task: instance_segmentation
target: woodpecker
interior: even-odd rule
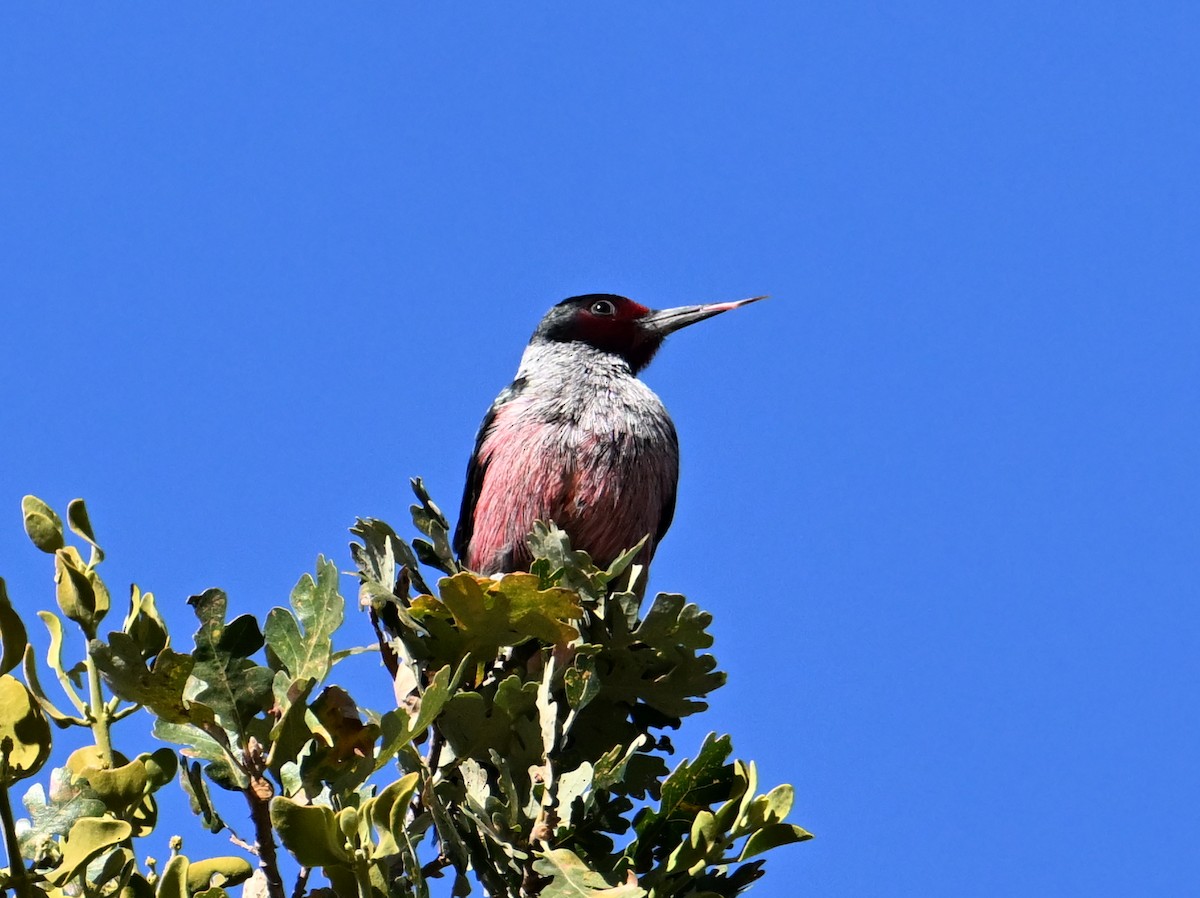
[[[647,566],[673,518],[680,457],[676,430],[661,400],[638,378],[669,334],[702,320],[764,298],[653,310],[628,298],[609,294],[590,294],[567,299],[552,307],[536,328],[524,352],[514,381],[499,394],[482,421],[470,460],[454,546],[466,568],[484,574],[527,570],[532,559],[525,541],[536,520],[552,521],[568,533],[575,548],[586,550],[598,566],[605,567],[623,552],[648,538],[636,561]]]

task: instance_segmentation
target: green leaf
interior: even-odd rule
[[[188,872],[190,865],[188,858],[182,855],[176,855],[169,860],[157,884],[156,898],[189,898],[187,886]]]
[[[96,744],[86,744],[72,751],[65,763],[66,768],[77,776],[83,775],[89,770],[104,769],[106,765],[105,755]],[[113,756],[114,763],[121,764],[126,763],[128,759],[119,753],[114,751]]]
[[[739,861],[743,861],[776,847],[809,840],[813,838],[812,834],[797,825],[784,823],[775,823],[755,832],[747,841],[739,857]]]
[[[50,611],[40,611],[36,613],[47,628],[50,638],[46,658],[47,664],[54,672],[65,694],[81,714],[87,715],[87,706],[75,690],[65,670],[62,654],[64,635],[62,621]],[[31,655],[27,652],[24,670],[32,687],[34,681],[28,677],[34,669]],[[44,696],[39,688],[38,693],[45,703]]]
[[[543,760],[542,734],[537,706],[538,682],[522,682],[517,675],[510,675],[499,683],[490,697],[474,691],[461,691],[453,695],[438,721],[438,728],[457,757],[472,757],[488,759],[492,750],[504,757],[514,770],[524,771]]]
[[[717,737],[715,733],[709,733],[704,741],[694,761],[682,761],[663,784],[659,815],[666,816],[682,815],[688,818],[692,816],[691,807],[706,806],[726,796],[732,779],[732,767],[725,763],[732,750],[732,740],[728,735]]]
[[[710,868],[698,876],[684,876],[676,878],[694,886],[698,893],[706,898],[720,898],[738,895],[750,887],[753,882],[762,877],[764,872],[762,868],[765,861],[760,859],[739,866],[730,873],[727,866],[722,865],[715,868]]]
[[[84,499],[78,498],[71,501],[68,506],[67,517],[70,529],[87,542],[92,547],[92,554],[91,565],[97,564],[102,561],[105,555],[96,541]]]
[[[117,893],[119,898],[156,898],[155,889],[142,873],[132,870],[123,888]]]
[[[72,546],[55,552],[55,570],[56,596],[60,608],[66,617],[77,622],[89,620],[95,604],[95,596],[85,572],[85,566],[77,551]]]
[[[151,794],[153,790],[151,774],[145,760],[149,755],[130,761],[118,752],[114,752],[111,765],[102,751],[96,745],[85,745],[72,753],[65,764],[79,781],[86,784],[89,796],[98,798],[113,815],[130,823],[133,827],[133,836],[139,837],[152,831],[157,821],[157,805]]]
[[[0,674],[7,674],[19,664],[28,644],[26,628],[10,602],[6,589],[5,581],[0,577]]]
[[[586,552],[572,548],[566,532],[554,524],[536,521],[527,543],[534,560],[531,570],[548,583],[552,582],[582,593],[595,600],[604,594],[606,585],[600,572]]]
[[[251,614],[242,614],[225,624],[219,640],[219,648],[233,657],[241,659],[249,658],[264,646],[265,640],[257,620]]]
[[[575,824],[576,811],[575,800],[582,797],[593,786],[594,772],[593,765],[585,761],[580,767],[573,771],[559,774],[555,780],[555,805],[561,830],[567,830]]]
[[[323,873],[332,885],[332,889],[320,890],[310,894],[307,898],[348,898],[361,895],[356,877],[351,867],[329,866],[323,869]]]
[[[427,594],[432,591],[420,575],[419,561],[410,546],[385,522],[371,518],[357,519],[350,532],[362,540],[361,544],[352,542],[350,546],[351,554],[357,566],[362,596],[373,604],[395,603],[397,597],[395,589],[401,570],[405,570],[413,585],[419,592]]]
[[[173,750],[164,747],[158,749],[151,753],[145,753],[139,754],[137,759],[145,764],[147,772],[147,779],[149,791],[156,791],[174,779],[179,765],[177,756]]]
[[[205,765],[204,772],[209,780],[224,790],[237,793],[244,793],[250,784],[249,778],[239,766],[231,760],[227,758],[217,761],[212,761]]]
[[[551,655],[543,670],[543,675],[536,694],[536,706],[538,714],[543,752],[546,758],[550,758],[558,746],[561,733],[559,712],[560,704],[552,694],[551,688],[557,668],[556,657]]]
[[[448,666],[438,671],[421,696],[419,706],[414,715],[402,707],[384,714],[380,720],[382,742],[375,763],[376,771],[392,763],[401,749],[426,730],[441,713],[453,694],[451,671]],[[461,676],[461,669],[454,679],[455,684]]]
[[[49,505],[32,495],[25,495],[22,500],[22,509],[26,533],[37,548],[46,553],[53,553],[65,546],[62,521]]]
[[[644,753],[653,742],[646,734],[640,734],[627,747],[618,743],[595,762],[595,789],[612,790],[642,798],[651,787],[656,787],[667,774],[665,763],[661,758]]]
[[[331,655],[331,664],[335,665],[348,658],[361,654],[376,653],[380,651],[378,645],[364,645],[362,646],[354,646],[335,651]]]
[[[95,570],[84,563],[77,550],[72,545],[55,551],[55,569],[56,597],[60,608],[66,617],[78,623],[88,638],[94,637],[98,625],[109,609],[111,603],[107,588]]]
[[[252,877],[254,869],[250,863],[242,857],[230,856],[221,856],[192,862],[188,865],[186,875],[187,891],[194,894],[210,887],[231,887],[239,884]]]
[[[405,845],[408,839],[406,823],[407,810],[420,781],[420,772],[413,771],[392,783],[377,796],[369,800],[364,808],[380,838],[372,856],[377,858],[400,853],[400,845]]]
[[[361,833],[360,824],[364,822],[355,806],[347,806],[336,812],[335,816],[339,828],[351,849],[357,847]]]
[[[736,838],[736,822],[741,820],[752,803],[757,785],[757,770],[753,763],[748,764],[735,758],[732,765],[732,775],[728,795],[723,798],[724,802],[716,812],[716,824],[723,832],[732,831]]]
[[[131,849],[124,846],[120,846],[103,854],[88,865],[82,876],[88,883],[103,883],[116,894],[118,887],[128,880],[136,869],[136,859]]]
[[[122,632],[127,633],[137,646],[143,658],[148,662],[153,659],[167,646],[169,639],[166,624],[159,613],[152,593],[142,593],[136,585],[132,585],[130,608],[122,627]]]
[[[158,717],[169,722],[211,722],[214,718],[212,712],[185,699],[184,694],[195,663],[193,656],[180,654],[168,648],[161,649],[148,670],[142,648],[132,636],[121,632],[112,632],[107,644],[95,639],[90,644],[90,652],[97,667],[114,693],[123,699],[143,705]]]
[[[347,851],[343,836],[334,813],[330,808],[318,805],[304,805],[282,796],[272,799],[270,806],[270,819],[283,844],[303,867],[351,865],[354,857]]]
[[[57,868],[47,878],[61,887],[81,872],[88,863],[105,851],[128,839],[132,834],[132,826],[123,820],[87,817],[78,820],[73,824],[65,841],[62,860]]]
[[[336,565],[319,556],[317,563],[317,580],[308,574],[303,575],[292,592],[290,603],[295,615],[281,608],[272,609],[267,616],[265,636],[267,647],[277,657],[294,680],[310,678],[318,682],[323,681],[332,666],[332,635],[343,622],[345,601],[338,591],[338,573]]]
[[[630,569],[646,543],[647,537],[623,552],[604,571],[597,568],[586,551],[573,549],[568,534],[556,524],[536,521],[527,542],[534,561],[530,569],[543,579],[543,585],[558,584],[583,593],[589,599],[600,600],[613,589],[611,585]]]
[[[592,668],[570,667],[564,671],[564,685],[568,702],[572,710],[578,711],[584,707],[603,690],[600,678]]]
[[[293,681],[287,671],[277,671],[272,683],[274,706],[271,713],[277,718],[269,733],[270,747],[266,764],[277,776],[281,776],[283,765],[296,761],[314,735],[307,717],[308,707],[307,703],[316,682],[311,679]]]
[[[414,618],[429,631],[428,645],[438,652],[436,663],[456,666],[461,659],[470,656],[478,662],[488,662],[497,655],[501,647],[514,646],[534,637],[550,644],[564,645],[579,635],[571,622],[582,617],[583,611],[578,596],[570,590],[559,588],[541,590],[537,576],[524,573],[509,574],[496,581],[465,572],[439,581],[440,599],[423,595],[413,601],[410,610]]]
[[[152,733],[159,739],[183,746],[182,753],[185,757],[201,759],[210,762],[207,771],[212,779],[223,788],[234,790],[245,789],[249,784],[249,779],[240,769],[231,763],[232,750],[228,742],[228,736],[219,727],[214,727],[211,734],[189,724],[172,723],[160,718],[155,720]],[[215,736],[221,736],[221,742]]]
[[[219,833],[226,825],[216,810],[199,762],[186,763],[180,767],[180,783],[188,799],[193,813],[200,817],[206,829],[212,833]]]
[[[717,830],[715,814],[706,809],[698,811],[692,821],[690,836],[691,846],[701,852],[708,852],[710,848],[718,844],[721,834]]]
[[[81,776],[85,778],[98,797],[115,816],[124,817],[129,810],[139,804],[148,791],[149,777],[145,763],[139,759],[110,769],[89,768],[81,771]]]
[[[35,784],[24,795],[23,802],[30,816],[32,826],[21,834],[22,855],[37,863],[50,856],[58,839],[66,835],[77,820],[86,817],[99,817],[105,814],[106,807],[95,795],[85,780],[77,777],[68,768],[60,767],[50,773],[48,798],[41,784]]]
[[[749,801],[737,825],[736,833],[739,835],[758,830],[783,821],[791,809],[794,799],[794,790],[791,785],[783,784],[773,789],[765,795],[758,796]]]
[[[408,807],[421,784],[420,772],[414,771],[398,779],[379,794],[380,801],[376,824],[382,832],[382,818],[384,808],[388,813],[388,831],[397,845],[405,845],[409,852],[413,850],[408,824]]]
[[[455,574],[461,570],[455,558],[449,537],[449,524],[445,516],[437,505],[432,502],[420,478],[411,478],[410,483],[420,505],[414,505],[410,507],[414,524],[418,530],[430,538],[430,542],[416,539],[412,545],[421,561],[448,574]]]
[[[0,675],[0,787],[6,788],[40,770],[49,756],[51,745],[50,728],[35,697],[22,683],[8,674]]]
[[[540,853],[534,864],[534,871],[551,879],[540,893],[541,898],[641,898],[648,893],[634,882],[614,886],[606,881],[603,876],[591,869],[573,852],[567,849],[556,849]]]
[[[732,749],[731,739],[727,735],[719,738],[709,733],[694,761],[683,760],[663,783],[659,808],[646,809],[634,822],[637,839],[626,848],[625,855],[633,861],[636,870],[650,870],[655,857],[662,851],[676,846],[681,850],[683,837],[689,832],[698,813],[716,803],[728,800],[734,789],[735,779],[733,766],[725,763]]]
[[[227,602],[224,591],[210,589],[187,600],[200,622],[195,638],[194,666],[191,674],[200,688],[188,697],[209,707],[226,730],[243,738],[248,720],[271,707],[273,671],[249,660],[248,656],[262,646],[262,636],[252,618],[243,616],[226,625],[224,618]]]
[[[32,644],[26,647],[22,670],[31,692],[39,703],[43,710],[59,728],[64,729],[71,726],[88,726],[87,721],[82,717],[71,716],[61,712],[45,694],[38,679],[36,668],[36,663]]]
[[[649,720],[656,726],[677,725],[681,718],[705,709],[707,705],[698,699],[720,687],[725,681],[725,674],[716,670],[716,661],[712,655],[699,653],[698,649],[709,647],[713,641],[706,629],[712,617],[678,595],[658,594],[643,620],[631,631],[627,630],[622,615],[610,622],[612,629],[589,633],[589,638],[601,642],[603,650],[588,664],[606,669],[601,677],[604,702],[643,707],[654,715]]]

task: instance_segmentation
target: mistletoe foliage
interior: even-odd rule
[[[175,643],[152,595],[133,587],[121,627],[101,635],[113,601],[97,569],[104,558],[81,499],[70,504],[66,523],[89,554],[69,545],[61,517],[34,496],[23,501],[26,532],[36,547],[53,556],[58,612],[38,612],[49,634],[45,660],[68,703],[65,711],[43,689],[24,623],[0,584],[0,807],[9,866],[0,872],[0,886],[20,896],[220,897],[243,882],[242,895],[426,898],[433,878],[451,876],[453,895],[523,896],[619,898],[738,895],[763,873],[763,852],[811,836],[785,819],[794,799],[790,785],[759,794],[755,766],[731,758],[731,739],[710,735],[692,758],[667,769],[673,746],[664,731],[706,708],[704,698],[725,681],[710,653],[709,615],[676,594],[642,601],[635,547],[605,570],[597,569],[555,526],[539,524],[529,540],[535,560],[530,571],[489,578],[462,569],[450,550],[448,522],[416,480],[413,522],[423,536],[408,543],[383,521],[362,519],[351,530],[360,606],[373,626],[377,646],[336,649],[346,616],[337,568],[323,557],[294,587],[287,606],[229,619],[226,593],[213,588],[187,599],[197,623],[189,645]],[[174,780],[182,787],[201,828],[228,833],[240,854],[191,860],[176,837],[166,864],[137,860],[137,842],[160,827],[156,793]],[[378,651],[396,701],[381,711],[361,705],[336,675],[338,661],[364,651]],[[88,729],[93,740],[24,792],[25,817],[16,818],[9,793],[18,782],[38,774],[51,756],[51,726]],[[152,715],[155,742],[131,758],[114,748],[114,724],[140,709]],[[228,802],[244,802],[254,829],[244,837],[229,828]],[[83,657],[67,662],[71,626],[80,632]],[[432,586],[422,568],[442,574]],[[24,683],[10,673],[23,664]]]

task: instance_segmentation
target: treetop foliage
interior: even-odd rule
[[[432,880],[449,876],[453,895],[524,896],[618,898],[738,895],[763,873],[764,851],[812,837],[786,820],[794,798],[790,785],[759,793],[755,764],[733,759],[730,737],[709,735],[692,758],[667,768],[674,749],[667,732],[706,707],[705,697],[725,682],[711,653],[710,615],[676,594],[642,600],[635,547],[602,571],[555,526],[539,524],[530,538],[532,570],[489,578],[462,569],[451,551],[447,520],[416,479],[413,522],[422,536],[407,543],[385,522],[362,518],[351,530],[360,606],[372,622],[376,645],[335,648],[347,616],[336,565],[322,557],[294,586],[287,606],[228,619],[227,595],[213,588],[187,599],[196,621],[190,649],[173,639],[152,595],[133,586],[120,627],[100,635],[114,604],[98,569],[104,558],[82,499],[70,502],[65,519],[32,495],[22,502],[26,533],[37,548],[53,556],[56,611],[39,611],[49,642],[43,658],[63,698],[53,700],[43,687],[28,631],[0,582],[0,816],[9,864],[0,874],[0,887],[18,896],[219,897],[240,885],[244,896],[427,897]],[[228,835],[238,854],[192,860],[176,835],[166,863],[136,857],[137,842],[161,827],[156,793],[174,781],[183,787],[199,827]],[[378,652],[395,697],[394,708],[362,706],[336,677],[338,662],[361,652]],[[90,730],[91,741],[23,792],[24,817],[15,816],[10,791],[43,771],[52,754],[52,727]],[[115,748],[116,724],[141,709],[152,715],[154,742],[132,757]],[[242,802],[253,830],[238,834],[228,821]],[[428,568],[442,575],[431,587]]]

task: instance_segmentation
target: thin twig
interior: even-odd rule
[[[241,848],[251,854],[258,856],[259,852],[257,846],[247,842],[231,830],[229,830],[229,841],[233,844]]]
[[[433,726],[430,741],[430,748],[426,760],[426,765],[429,771],[429,780],[431,784],[435,780],[440,762],[440,756],[445,740],[440,728]]]
[[[90,649],[85,658],[85,663],[89,688],[89,701],[88,716],[96,746],[106,767],[111,769],[115,764],[110,732],[111,715],[103,698],[100,674]]]
[[[3,836],[9,863],[9,874],[17,895],[23,897],[31,893],[25,862],[21,854],[11,805],[7,789],[0,786],[0,819],[4,831]],[[3,746],[0,746],[0,774],[8,779],[9,758],[13,744],[10,737],[5,737]]]
[[[269,804],[275,793],[272,783],[265,777],[266,767],[261,744],[251,736],[246,747],[243,770],[249,775],[249,784],[243,791],[250,809],[250,816],[255,829],[256,853],[260,860],[259,866],[266,878],[269,898],[287,898],[279,868],[273,827],[270,819]]]
[[[292,898],[302,898],[306,889],[308,880],[311,870],[309,867],[301,867],[297,877],[295,886],[292,894]]]

